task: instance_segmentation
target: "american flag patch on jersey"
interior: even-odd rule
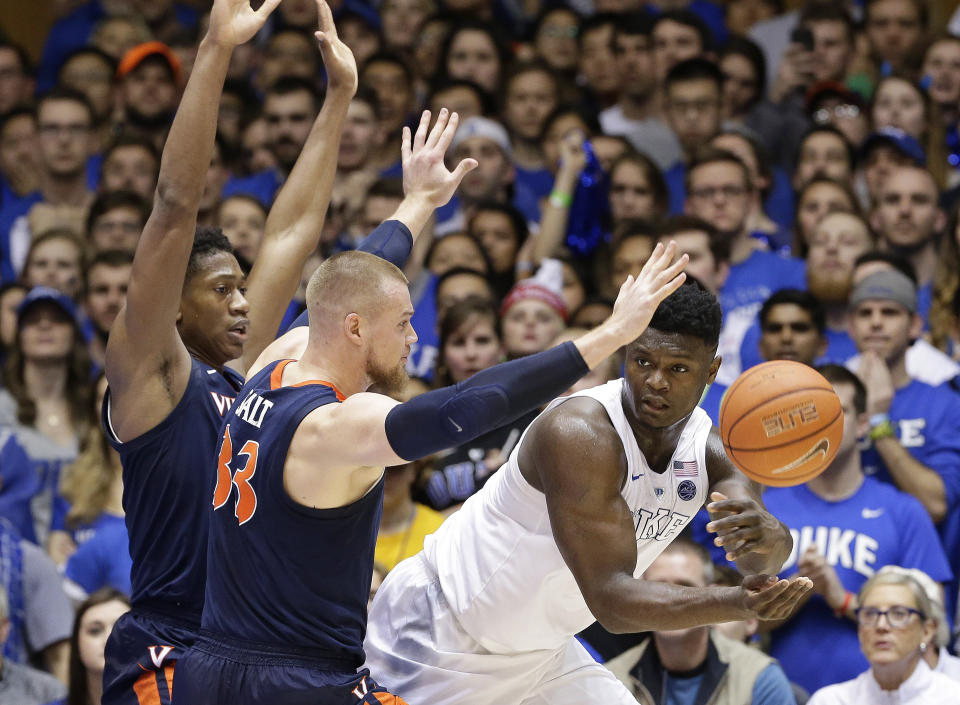
[[[674,475],[681,477],[696,476],[698,473],[698,465],[696,461],[682,461],[674,460],[673,465]]]

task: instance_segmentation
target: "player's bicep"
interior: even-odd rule
[[[405,464],[405,460],[395,453],[388,439],[385,422],[388,414],[399,402],[380,394],[364,392],[352,395],[339,404],[323,407],[313,423],[315,451],[323,464],[335,467],[381,467]]]
[[[623,451],[612,428],[598,430],[597,424],[573,414],[558,414],[559,409],[539,420],[530,440],[535,451],[531,460],[535,465],[545,497],[553,534],[561,554],[576,579],[588,605],[596,616],[601,617],[604,601],[613,582],[633,573],[637,558],[633,517],[620,492],[625,470]]]

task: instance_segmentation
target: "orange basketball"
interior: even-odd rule
[[[812,367],[793,361],[779,360],[764,363],[748,369],[729,387],[722,400],[720,411],[720,434],[725,449],[732,462],[751,479],[768,486],[791,486],[801,484],[815,477],[831,463],[838,451],[843,432],[843,414],[840,401],[831,384]]]

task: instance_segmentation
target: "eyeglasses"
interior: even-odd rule
[[[721,187],[702,187],[691,189],[690,194],[694,199],[706,201],[715,199],[717,195],[722,195],[727,199],[734,199],[742,197],[747,193],[748,189],[741,185],[726,185]]]
[[[886,610],[881,610],[875,607],[859,607],[855,612],[858,624],[864,627],[876,627],[881,616],[885,616],[890,627],[893,628],[903,628],[909,623],[912,615],[916,615],[922,619],[925,619],[925,615],[918,610],[903,606],[893,606]]]

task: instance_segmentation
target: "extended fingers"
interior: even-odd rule
[[[421,115],[421,118],[414,137],[413,144],[413,150],[418,151],[423,148],[427,137],[431,114],[429,110],[424,110]]]
[[[436,144],[442,153],[445,153],[452,141],[459,125],[459,116],[457,112],[452,112],[447,123]]]
[[[268,16],[277,8],[281,0],[264,0],[261,6],[254,13],[257,18],[262,21],[265,21]]]
[[[410,129],[407,125],[402,128],[401,153],[401,164],[406,164],[409,160],[411,156],[411,136]]]
[[[454,180],[458,182],[470,171],[478,166],[477,160],[472,158],[465,158],[457,165],[452,174]]]
[[[318,24],[320,31],[330,38],[337,39],[337,32],[331,9],[325,0],[316,0],[318,13]]]
[[[777,620],[789,617],[796,608],[799,602],[813,587],[813,582],[807,577],[798,577],[790,580],[786,588],[773,600],[768,605],[768,615],[765,619]]]
[[[437,144],[443,131],[448,124],[449,112],[446,108],[441,108],[437,116],[437,120],[426,139],[425,146],[428,150],[434,148]]]

